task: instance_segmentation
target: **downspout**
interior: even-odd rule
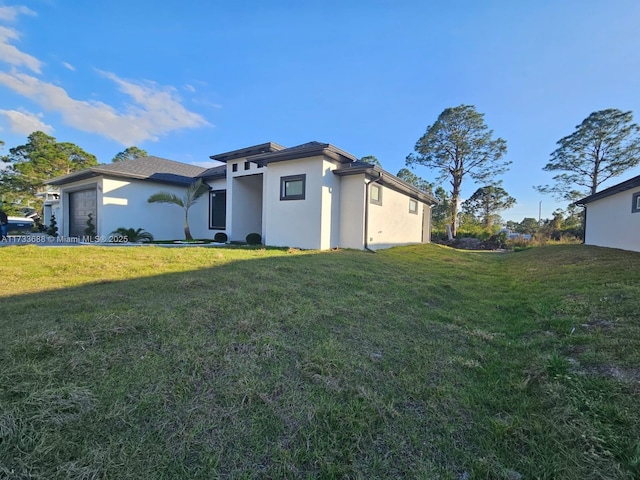
[[[587,222],[587,206],[585,205],[583,205],[584,214],[583,223],[583,244],[586,244],[586,240]]]
[[[375,251],[369,248],[368,244],[369,208],[370,199],[369,198],[369,186],[370,184],[379,182],[382,178],[382,174],[378,172],[379,177],[365,184],[365,209],[364,216],[365,214],[364,231],[364,249],[370,252],[375,253]]]

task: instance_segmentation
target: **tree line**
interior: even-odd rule
[[[432,223],[435,230],[441,232],[448,226],[455,237],[460,229],[463,233],[490,232],[502,223],[499,213],[514,206],[517,201],[504,190],[498,177],[507,171],[511,162],[505,159],[507,145],[504,139],[495,137],[484,121],[484,116],[471,105],[461,105],[443,110],[434,123],[428,126],[425,133],[415,144],[414,152],[406,157],[406,166],[412,169],[422,165],[435,172],[440,186],[434,189],[434,184],[422,179],[406,168],[400,170],[397,175],[405,181],[433,195],[441,203],[432,209]],[[570,202],[566,210],[556,210],[551,218],[543,222],[527,217],[521,223],[506,222],[505,226],[516,232],[532,234],[539,233],[553,238],[563,234],[580,235],[582,215],[573,202],[588,195],[596,193],[603,183],[640,164],[640,127],[633,122],[632,111],[624,112],[617,109],[607,109],[591,113],[572,133],[556,142],[558,146],[543,170],[557,173],[552,184],[533,187],[541,193],[553,195],[556,199]],[[462,185],[467,178],[481,185],[466,201],[461,202]],[[451,187],[448,191],[440,185],[447,181]],[[376,159],[370,155],[361,160]]]
[[[3,202],[5,210],[11,213],[18,213],[25,208],[32,208],[38,211],[42,208],[42,200],[36,195],[47,180],[98,165],[96,156],[69,142],[58,142],[56,138],[40,131],[36,131],[29,135],[26,143],[9,149],[8,154],[0,156],[0,160],[7,165],[0,172],[0,198]],[[129,160],[148,155],[146,151],[132,145],[113,157],[112,162],[117,162]],[[4,145],[4,141],[0,141],[0,147]]]

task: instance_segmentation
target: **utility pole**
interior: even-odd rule
[[[538,223],[540,226],[541,222],[541,209],[542,201],[540,201],[539,204],[539,218]]]

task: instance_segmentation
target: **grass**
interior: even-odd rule
[[[355,251],[310,252],[257,248],[219,248],[7,247],[0,249],[0,339],[0,478],[94,479],[185,478],[504,478],[628,479],[640,476],[640,254],[576,245],[541,247],[510,254],[463,252],[433,245],[394,248],[374,254]]]

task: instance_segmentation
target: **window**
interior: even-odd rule
[[[245,172],[246,170],[250,170],[250,162],[246,161],[244,163],[244,168]]]
[[[215,190],[210,192],[210,206],[209,210],[210,212],[209,229],[225,230],[226,226],[226,190]]]
[[[280,188],[280,200],[301,200],[305,199],[305,193],[306,175],[304,174],[298,175],[281,177]]]
[[[418,203],[417,201],[413,199],[409,199],[409,213],[416,214],[417,216],[418,210]]]
[[[237,172],[238,170],[238,165],[239,164],[235,163],[233,164],[232,165],[232,172]]]
[[[376,185],[372,184],[370,186],[370,203],[378,205],[382,205],[382,189],[380,185]]]
[[[640,192],[638,192],[633,194],[632,199],[633,197],[632,209],[632,213],[640,213]]]

